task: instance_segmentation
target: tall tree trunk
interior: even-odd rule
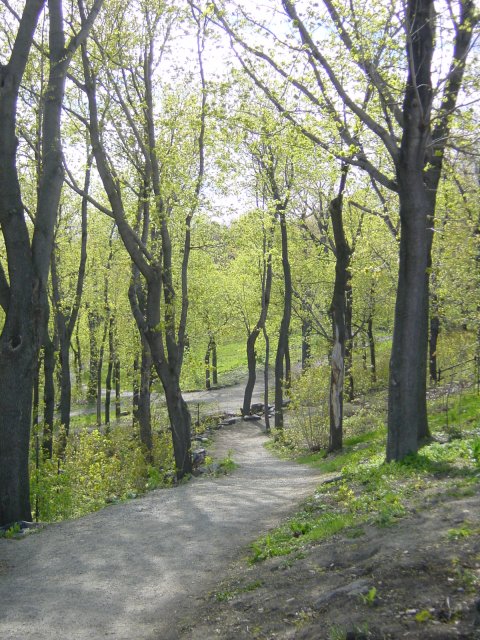
[[[351,270],[347,267],[345,294],[346,301],[345,308],[345,375],[347,399],[351,402],[354,398],[353,358],[353,331],[352,327],[353,305],[353,297],[351,281]],[[349,264],[350,262],[350,255],[349,257]]]
[[[83,363],[82,358],[81,345],[79,335],[79,326],[77,323],[75,334],[75,342],[76,348],[74,351],[74,359],[76,375],[76,386],[81,393],[82,385]]]
[[[204,359],[205,373],[205,386],[206,390],[211,390],[210,371],[211,371],[210,366],[211,341],[211,339],[210,338],[207,348]]]
[[[110,425],[110,413],[111,397],[113,374],[115,359],[114,333],[115,325],[115,319],[113,314],[112,314],[109,321],[108,336],[108,340],[109,352],[107,373],[106,380],[105,412],[105,424]]]
[[[428,326],[428,293],[425,275],[427,267],[426,234],[427,207],[421,169],[416,171],[407,167],[399,174],[402,229],[400,244],[400,262],[392,349],[390,368],[387,460],[399,460],[418,450],[418,436],[425,431],[427,423],[426,394],[426,373]]]
[[[425,159],[431,133],[429,117],[432,98],[431,69],[434,34],[434,8],[432,0],[409,0],[407,8],[408,41],[407,56],[410,63],[403,107],[404,125],[400,151],[396,169],[399,195],[401,233],[399,270],[392,349],[390,365],[387,455],[387,461],[400,460],[418,450],[418,442],[428,431],[426,400],[426,374],[428,331],[428,275],[429,254],[427,234],[427,224],[434,212],[431,205],[424,180]]]
[[[377,379],[376,370],[376,359],[375,344],[373,330],[373,317],[370,315],[367,322],[367,335],[369,348],[370,358],[370,374],[372,383],[376,383]]]
[[[212,381],[214,386],[218,386],[218,370],[217,365],[218,367],[217,354],[217,345],[216,341],[215,336],[212,336],[211,364],[212,374]]]
[[[264,323],[263,330],[263,334],[265,342],[265,357],[264,380],[264,415],[266,431],[268,434],[271,430],[270,423],[270,417],[268,408],[269,406],[269,372],[270,350],[270,341],[268,333]]]
[[[47,329],[44,344],[44,414],[43,437],[42,446],[45,456],[49,458],[52,458],[54,413],[55,405],[55,387],[54,383],[55,361],[55,348],[54,341],[49,337]]]
[[[117,354],[115,359],[114,366],[114,376],[115,398],[115,415],[118,422],[121,416],[121,369],[120,360]]]
[[[246,416],[250,414],[251,401],[256,380],[256,352],[255,345],[260,329],[259,327],[255,327],[253,331],[248,335],[246,347],[247,358],[248,376],[244,394],[242,410],[241,411],[243,416]]]
[[[140,383],[138,374],[139,368],[139,358],[138,354],[135,354],[133,365],[132,387],[132,426],[135,427],[138,423],[138,413],[139,401]]]
[[[274,424],[276,429],[283,429],[284,424],[283,413],[283,390],[285,382],[284,363],[288,346],[288,341],[290,325],[292,301],[292,286],[291,271],[288,252],[288,239],[285,210],[284,206],[277,206],[277,211],[280,222],[282,257],[282,262],[284,281],[284,302],[283,313],[280,328],[275,364],[275,417]],[[276,202],[280,202],[278,198]]]
[[[139,426],[140,439],[145,451],[146,461],[152,462],[153,444],[151,422],[151,382],[152,360],[148,343],[143,338],[140,377],[140,384],[138,397],[137,418]]]
[[[336,259],[334,288],[330,312],[332,324],[332,337],[331,368],[329,400],[330,423],[329,438],[329,451],[341,450],[343,443],[343,400],[345,368],[346,322],[347,291],[350,274],[349,269],[351,251],[345,236],[343,221],[343,194],[346,184],[347,168],[343,167],[338,196],[332,200],[329,207],[335,243],[335,255]]]
[[[182,396],[179,380],[168,378],[166,386],[164,383],[164,389],[172,436],[176,469],[179,479],[192,471],[191,450],[191,416],[187,405]]]
[[[285,350],[285,389],[287,390],[291,388],[292,377],[291,370],[290,342],[288,338]]]

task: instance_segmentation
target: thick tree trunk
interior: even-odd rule
[[[152,361],[149,347],[145,340],[143,340],[140,374],[140,384],[138,398],[137,412],[136,416],[139,426],[140,439],[145,451],[146,458],[148,462],[152,461],[153,442],[152,438],[151,419],[151,383]]]
[[[163,383],[172,436],[177,477],[179,479],[192,472],[191,445],[191,417],[187,405],[182,396],[178,378],[168,380],[167,385]]]
[[[25,307],[14,314],[11,303],[7,320],[0,339],[0,436],[0,525],[6,525],[19,520],[31,521],[28,466],[32,400],[33,370],[36,359],[36,352],[33,348],[34,341],[30,301],[24,301]]]
[[[256,352],[255,345],[261,328],[259,327],[257,322],[257,325],[247,338],[247,343],[246,348],[247,356],[248,376],[244,394],[242,410],[242,415],[245,416],[250,414],[251,401],[256,381]]]
[[[388,415],[387,461],[400,460],[418,450],[418,442],[428,434],[426,399],[426,378],[428,331],[428,290],[429,240],[427,236],[427,225],[432,223],[434,211],[425,183],[425,160],[428,146],[431,142],[430,117],[432,97],[431,68],[434,34],[434,6],[432,0],[409,0],[406,14],[409,36],[406,54],[409,61],[409,71],[403,107],[404,126],[400,150],[396,168],[400,209],[401,230],[399,271],[390,369]]]
[[[392,350],[390,365],[387,460],[402,460],[406,455],[417,452],[419,436],[428,430],[426,402],[426,372],[428,329],[428,292],[425,274],[427,267],[426,228],[428,210],[421,169],[405,167],[399,174],[401,222],[400,259]]]

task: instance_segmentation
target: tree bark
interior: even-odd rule
[[[332,324],[332,336],[331,369],[329,399],[330,427],[329,434],[329,451],[341,450],[343,443],[343,402],[345,367],[347,293],[350,276],[349,269],[351,251],[345,236],[343,221],[343,194],[346,184],[347,168],[343,166],[339,194],[331,202],[329,208],[335,243],[335,281],[330,313]]]
[[[117,354],[114,365],[114,375],[115,397],[115,415],[118,422],[121,416],[121,369],[120,360]]]
[[[109,352],[106,382],[105,411],[105,425],[110,425],[110,416],[111,396],[113,375],[115,359],[114,333],[115,327],[115,319],[112,313],[109,321],[108,336],[108,340]]]
[[[216,340],[214,336],[212,336],[212,344],[211,359],[212,379],[213,385],[216,386],[218,385],[218,372],[217,349],[217,345]]]
[[[353,296],[351,280],[351,272],[349,268],[350,260],[350,254],[349,256],[346,276],[345,295],[345,372],[347,399],[351,402],[354,398],[353,358],[353,331],[352,327],[353,307]]]
[[[53,451],[53,430],[55,402],[55,386],[54,382],[55,362],[55,346],[54,341],[49,337],[47,329],[44,344],[44,416],[42,448],[46,457],[51,458]]]
[[[143,445],[147,462],[152,462],[153,444],[151,422],[151,383],[152,361],[149,347],[147,342],[143,339],[142,344],[142,351],[140,373],[140,383],[138,397],[137,413],[136,415],[139,426],[140,440]]]
[[[401,226],[399,271],[390,370],[388,416],[387,461],[400,460],[418,450],[418,441],[428,433],[426,398],[426,374],[428,331],[428,279],[427,275],[428,259],[427,224],[433,213],[424,180],[425,157],[430,138],[430,113],[432,97],[431,72],[434,32],[433,0],[409,0],[407,10],[407,29],[408,33],[407,58],[410,63],[403,108],[404,126],[399,156],[396,168],[400,206],[400,220]]]
[[[288,252],[288,239],[285,210],[284,206],[277,204],[277,212],[280,222],[282,254],[282,262],[284,281],[284,302],[283,313],[280,328],[275,364],[275,417],[274,424],[276,429],[283,429],[284,424],[283,413],[283,390],[285,382],[284,363],[288,346],[288,342],[292,304],[292,284],[291,271]],[[278,198],[276,202],[281,202]]]
[[[375,344],[373,330],[373,317],[370,315],[367,322],[367,335],[369,348],[370,358],[370,374],[372,383],[376,383],[377,379],[376,370],[376,359]]]
[[[210,365],[211,341],[211,338],[210,338],[208,343],[207,348],[204,359],[205,373],[205,386],[206,390],[210,390],[211,388],[210,374],[211,370]]]
[[[264,416],[266,432],[268,433],[271,431],[269,409],[268,411],[269,403],[269,381],[270,341],[268,333],[265,324],[263,327],[263,334],[265,342],[265,357],[264,380]]]

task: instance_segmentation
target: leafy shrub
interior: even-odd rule
[[[292,387],[292,405],[291,423],[285,437],[294,448],[307,448],[312,451],[318,451],[327,447],[329,438],[329,373],[327,367],[310,367],[294,380]]]
[[[154,436],[153,465],[147,465],[140,443],[133,433],[124,427],[118,426],[111,429],[108,434],[103,434],[97,429],[90,431],[86,430],[70,433],[64,457],[60,458],[56,452],[51,459],[40,460],[37,470],[33,454],[31,462],[31,487],[32,503],[38,510],[38,518],[43,521],[56,521],[78,517],[99,509],[109,503],[136,496],[148,489],[164,486],[166,473],[173,469],[171,439],[169,433],[165,432]]]

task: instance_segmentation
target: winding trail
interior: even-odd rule
[[[174,489],[156,490],[138,499],[112,506],[77,520],[50,525],[38,533],[19,540],[0,539],[0,639],[5,640],[96,640],[102,638],[117,640],[177,640],[182,621],[194,613],[197,599],[213,588],[225,574],[229,565],[249,542],[294,508],[305,496],[312,492],[319,480],[315,471],[288,461],[278,460],[262,446],[266,439],[258,423],[243,422],[222,429],[216,437],[215,457],[220,459],[233,449],[233,459],[240,466],[230,475],[217,478],[200,477]]]

